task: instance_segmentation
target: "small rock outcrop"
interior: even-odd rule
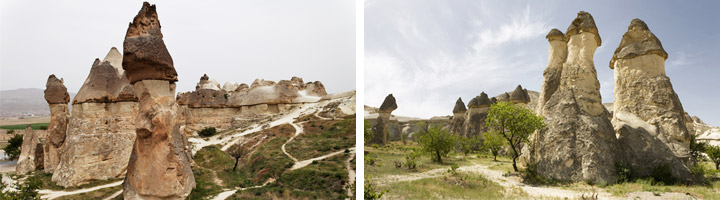
[[[392,94],[389,94],[384,100],[382,104],[378,110],[378,117],[375,123],[372,128],[373,133],[374,131],[374,136],[370,142],[371,143],[383,145],[388,143],[388,138],[387,127],[390,120],[391,112],[397,109],[398,107],[396,103],[396,100]]]
[[[485,125],[485,121],[491,105],[490,99],[489,99],[487,94],[481,91],[481,94],[472,99],[468,104],[468,109],[466,113],[465,120],[463,124],[463,130],[464,136],[470,138],[474,136],[482,136],[482,133],[486,131]]]
[[[28,125],[24,134],[23,135],[23,142],[21,146],[21,151],[16,167],[16,174],[26,174],[35,170],[38,169],[38,163],[41,167],[42,163],[42,160],[38,160],[36,151],[43,151],[42,147],[38,148],[39,144],[39,138],[37,134],[31,129],[30,125]]]
[[[610,62],[610,68],[614,70],[615,83],[614,88],[614,109],[612,121],[621,149],[625,156],[625,162],[640,176],[649,176],[652,168],[661,165],[670,165],[673,176],[686,180],[692,179],[692,175],[685,163],[690,163],[690,136],[683,107],[668,78],[665,73],[665,61],[668,56],[657,37],[650,31],[646,23],[639,19],[633,19],[623,37]]]
[[[528,94],[527,90],[523,89],[521,85],[518,85],[514,91],[512,91],[509,95],[509,101],[515,104],[526,104],[530,102],[530,97]]]
[[[142,8],[129,25],[124,41],[123,68],[133,86],[139,101],[139,107],[135,121],[135,130],[137,137],[134,143],[127,168],[127,173],[123,186],[123,199],[185,199],[195,186],[195,181],[190,164],[192,157],[188,141],[184,134],[180,134],[177,118],[178,106],[175,100],[175,83],[178,79],[174,68],[172,59],[165,46],[155,6],[144,1]]]
[[[466,112],[467,110],[464,103],[461,98],[458,98],[456,102],[455,106],[453,109],[453,114],[449,127],[449,131],[457,135],[464,135],[463,130],[463,125],[466,119],[465,118]]]
[[[60,158],[59,151],[62,148],[65,141],[66,133],[70,116],[68,104],[70,99],[67,89],[64,85],[63,80],[59,79],[54,75],[50,75],[46,84],[46,88],[44,92],[46,101],[48,102],[51,115],[50,119],[50,123],[48,128],[49,134],[46,138],[44,150],[44,172],[53,173],[55,168],[59,163]]]
[[[73,100],[72,114],[68,122],[64,140],[53,139],[54,135],[50,135],[50,141],[53,145],[62,144],[62,148],[56,154],[51,147],[47,154],[51,156],[57,154],[59,158],[54,168],[52,180],[59,186],[68,187],[77,186],[95,180],[103,180],[119,178],[124,176],[135,136],[133,123],[137,112],[137,99],[133,89],[125,75],[119,73],[123,71],[120,66],[111,65],[122,63],[118,59],[118,53],[116,48],[112,48],[102,63],[99,59],[95,60],[85,81]],[[53,157],[48,157],[48,162],[54,162]]]
[[[530,159],[537,167],[537,172],[543,176],[560,180],[604,182],[611,183],[615,181],[615,160],[616,140],[614,131],[609,119],[609,113],[601,103],[600,86],[593,62],[593,58],[596,48],[602,43],[593,19],[589,13],[581,11],[569,26],[563,39],[557,30],[551,31],[547,38],[550,43],[550,60],[545,75],[541,93],[542,100],[538,107],[545,120],[546,128],[540,130],[535,136]],[[557,89],[551,90],[558,83]]]

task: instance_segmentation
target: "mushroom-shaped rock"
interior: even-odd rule
[[[558,29],[554,28],[546,35],[546,39],[549,41],[559,40],[563,41],[567,40],[565,38],[565,35]]]
[[[658,38],[650,31],[646,23],[639,19],[633,19],[628,27],[628,31],[623,36],[620,44],[616,49],[614,54],[610,62],[610,68],[613,69],[617,59],[628,59],[650,54],[655,54],[667,60],[668,55]]]
[[[398,107],[396,103],[396,100],[392,94],[389,94],[384,100],[380,107],[378,111],[379,112],[389,113],[397,109]]]
[[[178,121],[178,108],[175,97],[175,84],[177,80],[177,74],[173,66],[173,61],[164,44],[155,5],[144,2],[142,8],[129,26],[125,37],[123,67],[139,99],[137,115],[134,123],[137,136],[128,162],[126,178],[123,184],[123,199],[185,199],[195,186],[195,180],[191,168],[192,157],[188,141],[184,134],[180,133]]]
[[[128,72],[128,78],[131,84],[141,80],[166,80],[174,83],[178,80],[176,71],[174,68],[173,61],[164,43],[160,24],[155,6],[144,1],[143,6],[128,27],[123,45],[124,48],[122,64],[124,70]]]
[[[50,104],[67,104],[70,99],[68,94],[67,89],[64,85],[63,80],[59,79],[53,74],[48,77],[46,85],[46,89],[44,91],[46,101]]]
[[[597,47],[601,45],[601,39],[598,32],[596,25],[592,16],[589,12],[581,11],[577,13],[577,17],[572,21],[571,25],[567,28],[565,37],[568,38],[573,35],[579,34],[587,32],[594,34],[597,43]]]
[[[489,99],[487,94],[483,92],[481,92],[481,94],[472,99],[468,104],[469,109],[470,108],[474,108],[489,107],[491,104],[490,99]]]
[[[467,110],[464,103],[461,98],[458,98],[456,101],[455,107],[453,109],[453,113],[465,113]]]

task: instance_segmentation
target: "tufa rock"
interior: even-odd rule
[[[37,148],[39,145],[39,138],[37,133],[31,128],[29,124],[28,124],[26,129],[23,135],[23,142],[21,146],[21,152],[18,159],[16,167],[16,174],[26,174],[35,171],[38,164],[42,165],[36,156],[37,155],[36,151],[42,151],[42,148]]]
[[[173,66],[173,61],[164,43],[160,24],[155,6],[144,1],[143,6],[128,27],[123,45],[124,49],[123,55],[122,68],[127,72],[129,80],[131,84],[141,80],[165,80],[175,82],[178,80],[176,71]]]
[[[560,80],[564,63],[567,59],[568,51],[566,38],[564,36],[558,29],[552,29],[546,37],[550,43],[549,47],[548,64],[546,69],[544,70],[543,75],[544,79],[542,84],[538,103],[537,104],[536,113],[541,116],[542,116],[543,107],[552,94],[556,91],[560,84]]]
[[[180,133],[178,121],[178,106],[175,100],[175,84],[177,77],[172,60],[162,40],[162,36],[154,5],[144,2],[142,8],[129,27],[124,42],[124,54],[123,65],[138,97],[139,103],[135,124],[137,137],[134,143],[127,168],[127,173],[123,186],[123,199],[185,199],[195,186],[195,180],[191,168],[192,157],[188,141],[184,134]]]
[[[526,90],[523,89],[521,85],[518,85],[515,90],[511,92],[509,99],[511,102],[516,103],[526,103],[530,102],[530,98]]]
[[[62,80],[56,78],[55,75],[50,75],[46,84],[45,97],[46,101],[48,102],[51,115],[48,129],[49,133],[45,141],[43,165],[45,172],[52,173],[57,165],[59,164],[59,149],[62,148],[65,141],[66,133],[70,116],[69,115],[69,110],[68,106],[69,100],[69,96]]]
[[[128,101],[137,101],[134,92],[130,83],[125,75],[119,74],[118,70],[122,71],[119,67],[113,66],[110,61],[117,62],[117,58],[111,58],[116,56],[112,49],[102,63],[99,59],[95,60],[92,66],[89,74],[85,81],[73,100],[73,104],[86,103],[86,102],[103,103],[108,103]]]
[[[689,169],[690,163],[690,133],[688,129],[686,116],[681,103],[671,84],[670,79],[666,76],[664,63],[667,55],[659,41],[642,20],[634,19],[628,27],[628,32],[624,34],[622,40],[613,57],[610,68],[614,70],[615,81],[614,92],[615,101],[613,105],[614,109],[612,121],[617,135],[621,150],[624,154],[625,158],[624,162],[631,167],[638,176],[649,176],[653,168],[662,165],[669,165],[673,176],[685,181],[692,181],[693,177]]]
[[[384,112],[389,113],[397,109],[398,107],[396,103],[396,101],[393,95],[391,94],[389,94],[384,100],[380,107],[378,111],[379,113],[383,113]]]
[[[468,105],[468,110],[465,116],[465,121],[463,124],[463,136],[470,138],[474,136],[482,136],[482,133],[486,131],[485,124],[485,120],[489,111],[489,108],[491,104],[490,100],[485,92],[481,92],[480,96],[477,96],[470,101]]]
[[[541,108],[541,112],[547,126],[534,135],[532,147],[528,150],[531,155],[530,162],[536,164],[538,174],[545,177],[559,180],[604,182],[611,183],[615,181],[616,138],[609,118],[609,113],[601,103],[601,97],[599,91],[599,84],[593,62],[594,53],[600,42],[594,22],[590,14],[581,11],[569,27],[566,35],[567,43],[567,55],[556,55],[564,51],[551,52],[550,59],[549,67],[555,67],[561,61],[555,59],[566,57],[562,65],[558,88],[553,91],[546,86],[541,92],[540,96],[549,98],[543,100],[544,104]],[[555,77],[549,77],[545,75],[543,84],[551,84]],[[555,48],[563,48],[562,43],[553,46],[553,42],[559,40],[551,40],[551,51]]]
[[[220,85],[217,81],[213,80],[210,80],[206,73],[204,74],[199,81],[196,86],[196,90],[204,89],[217,90],[221,90]]]
[[[453,109],[453,113],[460,113],[464,114],[467,110],[464,103],[461,98],[458,98],[456,101],[455,107]]]
[[[67,104],[70,99],[67,89],[64,85],[63,80],[59,79],[53,74],[48,77],[46,85],[46,89],[44,91],[45,96],[45,100],[50,104]]]
[[[370,142],[373,143],[383,145],[388,143],[388,132],[387,127],[390,120],[391,112],[397,109],[396,100],[392,94],[388,94],[382,104],[378,110],[378,117],[375,123],[372,128],[373,133],[374,131],[374,136]]]
[[[461,98],[458,98],[456,102],[455,106],[453,110],[453,116],[451,119],[449,128],[448,128],[450,132],[455,134],[458,135],[464,135],[463,130],[463,125],[465,121],[465,115],[467,110],[464,103]]]

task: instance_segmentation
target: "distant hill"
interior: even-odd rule
[[[21,88],[23,89],[8,90],[0,91],[0,117],[10,117],[33,116],[45,116],[50,114],[48,105],[44,98],[44,89],[30,88]],[[71,98],[75,96],[75,93],[70,93]]]

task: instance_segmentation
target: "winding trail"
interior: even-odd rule
[[[113,187],[121,185],[124,181],[118,181],[116,182],[115,182],[90,188],[76,190],[70,191],[64,191],[42,190],[38,190],[39,195],[40,194],[45,194],[40,197],[40,198],[45,199],[54,199],[63,196],[72,195],[90,192],[93,191],[105,188]]]
[[[348,177],[349,181],[346,183],[345,188],[349,188],[347,187],[355,182],[355,180],[356,172],[354,171],[352,167],[353,167],[352,163],[350,162],[356,155],[354,152],[355,147],[354,149],[353,147],[353,152],[345,162],[346,166],[346,168],[348,171]],[[347,192],[349,197],[352,197],[352,194],[355,192],[353,191],[348,189]]]
[[[294,135],[281,146],[282,152],[294,161],[294,162],[298,162],[298,159],[297,159],[286,151],[286,145],[292,141],[292,140],[303,132],[303,130],[302,126],[300,126],[294,123],[290,123],[295,129],[296,130]]]

